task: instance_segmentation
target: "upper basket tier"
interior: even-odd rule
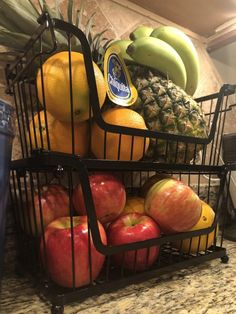
[[[144,161],[185,164],[218,165],[223,163],[221,156],[222,137],[227,115],[234,105],[230,101],[230,95],[235,94],[235,86],[229,85],[223,85],[219,92],[199,98],[194,100],[185,94],[175,91],[172,84],[167,94],[160,96],[166,98],[166,102],[161,102],[158,113],[152,104],[136,104],[127,108],[116,106],[107,98],[102,70],[93,61],[89,44],[84,33],[73,25],[57,19],[50,20],[50,16],[46,13],[41,16],[39,28],[35,32],[23,51],[12,65],[6,66],[7,92],[13,96],[16,108],[17,126],[23,159],[29,157],[36,151],[56,151],[80,156],[86,159],[100,159],[130,161]],[[57,36],[63,36],[64,45],[58,45]]]

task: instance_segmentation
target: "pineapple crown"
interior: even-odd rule
[[[104,37],[104,33],[108,30],[105,29],[100,32],[93,35],[92,31],[94,27],[93,19],[96,13],[93,13],[83,28],[82,19],[84,11],[84,6],[82,2],[78,10],[73,15],[74,9],[74,0],[67,0],[67,15],[65,19],[59,5],[60,0],[55,0],[54,8],[50,8],[46,0],[38,0],[40,10],[35,6],[32,0],[18,0],[16,5],[15,0],[1,0],[0,5],[0,45],[4,46],[8,51],[0,53],[6,61],[6,57],[10,58],[19,52],[23,51],[26,44],[30,38],[33,32],[37,29],[39,25],[37,21],[42,12],[47,11],[51,18],[56,18],[64,20],[74,25],[82,30],[85,34],[90,46],[94,62],[101,66],[103,62],[103,58],[106,46],[101,44],[108,39]],[[67,36],[62,32],[55,29],[55,34],[58,44],[59,51],[67,44]],[[81,52],[81,47],[79,41],[75,38],[72,42],[72,50]],[[47,45],[46,38],[44,44]]]

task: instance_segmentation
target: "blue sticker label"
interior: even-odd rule
[[[123,99],[127,99],[131,97],[131,89],[130,89],[127,77],[122,65],[119,60],[116,54],[111,54],[108,59],[108,82],[110,90],[115,97],[118,97]]]
[[[104,75],[106,87],[107,94],[110,100],[116,104],[127,107],[130,106],[136,102],[138,95],[137,91],[132,82],[129,73],[128,69],[122,57],[120,48],[116,45],[111,45],[106,51],[104,58]]]

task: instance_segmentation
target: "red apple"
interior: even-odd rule
[[[145,199],[145,210],[146,214],[152,217],[158,224],[163,232],[168,234],[173,233],[186,231],[192,228],[198,221],[201,215],[201,202],[197,194],[188,186],[179,180],[168,178],[170,179],[164,179],[154,184],[148,192]]]
[[[33,199],[33,201],[29,202],[29,207],[25,206],[24,215],[25,213],[25,225],[27,233],[31,233],[31,231],[33,235],[40,235],[42,232],[42,225],[45,229],[45,227],[54,220],[59,217],[68,216],[69,214],[69,198],[68,194],[66,190],[62,185],[54,184],[48,184],[50,185],[45,185],[40,188],[40,192],[35,192]],[[41,220],[40,206],[41,206],[42,216]]]
[[[89,177],[89,181],[93,199],[97,217],[100,222],[104,225],[116,219],[120,215],[124,208],[126,200],[126,195],[125,188],[122,182],[115,175],[108,173],[98,172],[100,173],[90,174]],[[73,195],[73,202],[75,209],[79,215],[85,215],[87,214],[82,191],[81,184],[78,184],[75,189]]]
[[[110,224],[107,231],[107,236],[109,245],[113,246],[136,242],[159,237],[160,233],[160,229],[156,223],[153,219],[147,216],[137,213],[128,213],[128,214],[120,216],[117,220]],[[122,266],[127,269],[140,271],[144,270],[152,265],[156,260],[158,256],[160,247],[156,246],[149,249],[145,248],[136,250],[138,251],[135,254],[135,250],[127,251],[123,253],[119,253],[112,256],[113,263],[117,266]]]
[[[49,275],[52,280],[59,285],[65,287],[73,287],[72,249],[70,217],[61,217],[49,224],[46,229],[45,234],[45,248],[42,239],[41,242],[41,253],[42,259]],[[87,216],[78,216],[73,218],[74,249],[75,281],[75,287],[80,287],[90,283],[89,246]],[[90,243],[92,279],[95,280],[99,274],[103,265],[105,259],[104,255],[97,251],[91,238],[91,245]],[[99,230],[103,244],[107,245],[106,234],[102,225],[98,221]]]

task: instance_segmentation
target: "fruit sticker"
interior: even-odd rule
[[[104,62],[104,74],[107,92],[107,94],[111,101],[118,105],[125,106],[130,106],[136,102],[138,94],[136,89],[133,85],[127,68],[121,55],[121,51],[119,47],[115,45],[110,46],[105,53]]]

